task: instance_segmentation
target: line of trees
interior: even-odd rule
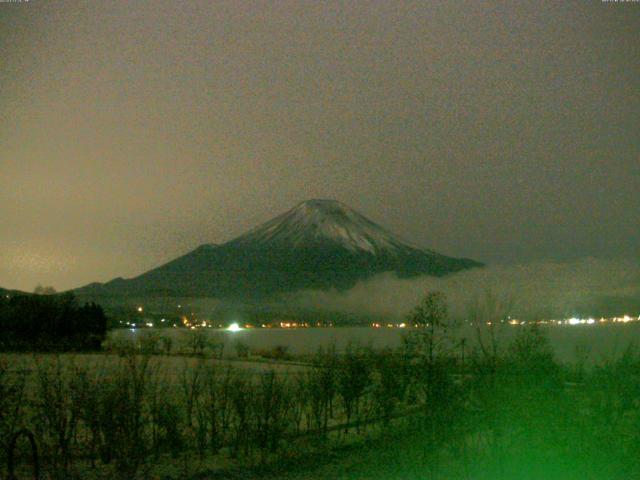
[[[80,306],[72,292],[63,294],[23,295],[4,296],[0,298],[0,350],[28,351],[47,350],[98,350],[106,336],[106,317],[101,307],[94,303],[87,304]]]
[[[401,386],[384,359],[392,352],[376,353],[366,348],[352,346],[346,355],[339,355],[332,349],[319,352],[309,368],[288,373],[266,370],[260,373],[220,365],[216,361],[202,358],[183,360],[182,368],[165,368],[164,358],[137,354],[127,349],[120,358],[104,356],[100,365],[79,365],[64,357],[46,358],[27,368],[11,368],[0,361],[0,393],[4,394],[0,409],[0,439],[6,447],[15,432],[25,427],[34,432],[39,446],[44,471],[53,478],[86,478],[90,476],[129,479],[147,475],[147,470],[162,459],[186,469],[181,475],[188,478],[205,458],[224,456],[239,465],[255,465],[290,456],[293,447],[303,445],[297,439],[309,438],[326,443],[332,433],[340,436],[373,428],[375,423],[388,425],[399,407],[402,395],[395,387]],[[4,456],[6,449],[0,449],[0,461]]]

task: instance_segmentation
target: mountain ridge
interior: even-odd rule
[[[79,294],[136,296],[145,295],[235,297],[265,297],[310,288],[326,290],[332,288],[343,290],[352,287],[356,282],[387,271],[393,271],[400,277],[411,277],[419,275],[442,275],[483,265],[473,260],[448,257],[431,250],[415,247],[349,207],[335,200],[311,199],[300,203],[293,208],[220,245],[204,244],[181,256],[131,279],[117,278],[103,284],[93,283],[75,290]]]

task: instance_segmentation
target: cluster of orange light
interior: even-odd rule
[[[299,322],[280,322],[279,324],[280,328],[305,328],[309,327],[309,324],[305,322],[297,323]]]
[[[410,325],[408,325],[405,323],[394,324],[392,323],[383,324],[377,323],[373,323],[370,325],[374,328],[405,328]],[[414,325],[415,328],[418,325]]]

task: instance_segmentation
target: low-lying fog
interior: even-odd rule
[[[627,314],[640,315],[640,261],[636,259],[607,260],[587,258],[569,262],[535,262],[526,264],[505,266],[489,266],[440,277],[422,277],[410,279],[400,279],[393,274],[383,274],[359,283],[346,292],[305,291],[295,294],[292,300],[305,307],[313,307],[367,314],[397,317],[405,315],[427,290],[440,290],[446,294],[451,314],[459,319],[467,315],[470,304],[490,291],[504,303],[510,305],[509,312],[511,316],[524,319],[563,318],[579,315],[608,316]]]

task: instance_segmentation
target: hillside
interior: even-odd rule
[[[262,297],[304,289],[348,289],[358,281],[379,273],[392,271],[402,278],[424,275],[442,276],[457,271],[483,265],[473,260],[448,257],[433,251],[412,246],[347,206],[334,200],[310,200],[222,245],[205,244],[174,260],[131,279],[118,278],[104,284],[94,283],[77,290],[80,295],[121,296],[206,296],[224,298]]]

